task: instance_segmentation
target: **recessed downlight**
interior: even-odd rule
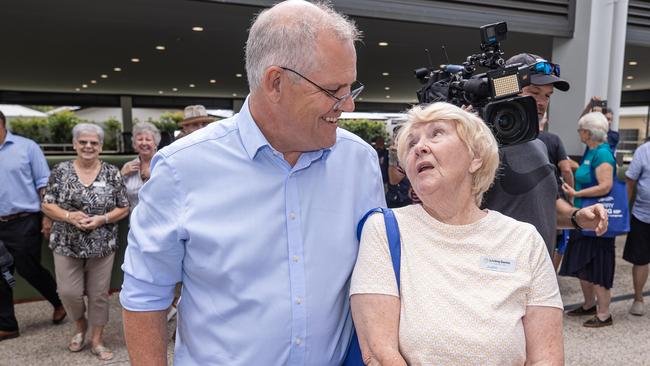
[[[178,88],[172,88],[172,91],[177,92],[178,90]]]
[[[83,84],[82,87],[83,88],[88,88],[88,85],[87,84]]]
[[[385,41],[380,41],[379,43],[378,41],[378,46],[383,47],[385,47],[389,45],[389,43]]]
[[[164,93],[161,89],[160,91],[159,89],[158,94],[164,94]]]
[[[216,80],[215,79],[211,79],[209,82],[213,84],[217,83],[216,82]]]
[[[390,99],[392,97],[390,95],[386,95],[385,97],[386,99]]]
[[[90,82],[91,84],[95,84],[98,82],[95,80],[91,80]]]
[[[204,31],[204,28],[200,26],[196,26],[192,27],[192,30],[196,32],[200,32]]]
[[[625,78],[628,80],[633,80],[634,78],[634,76],[630,75]]]
[[[134,63],[139,63],[140,61],[140,59],[138,58],[131,58],[131,62]]]
[[[108,75],[106,74],[101,74],[100,77],[104,79],[108,78]]]
[[[239,95],[236,93],[232,93],[233,98],[234,97],[237,97]]]
[[[631,85],[625,85],[626,90],[627,89],[630,89],[631,87]]]
[[[81,89],[79,88],[75,88],[75,91],[79,92]]]
[[[389,89],[390,91],[390,87],[386,86],[384,89],[388,91]]]
[[[194,88],[195,86],[195,84],[189,84],[190,89],[191,88]]]
[[[635,66],[638,65],[638,62],[636,61],[630,61],[627,63],[631,66]]]
[[[166,50],[166,47],[162,45],[158,45],[154,48],[157,50],[162,51]]]
[[[112,69],[116,72],[121,72],[122,70],[120,67],[116,67]]]
[[[384,72],[383,71],[382,76],[389,76],[390,75],[389,72]]]
[[[240,73],[238,73],[234,75],[238,78],[241,78],[243,75]]]

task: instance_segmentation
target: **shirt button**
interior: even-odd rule
[[[295,343],[297,345],[301,345],[302,341],[301,338],[296,338]]]
[[[299,256],[295,255],[292,257],[292,259],[294,262],[298,262],[299,260]]]
[[[291,212],[289,215],[289,217],[291,220],[295,220],[296,216],[295,213]]]
[[[296,304],[301,304],[302,302],[302,301],[301,297],[297,297],[296,300]]]

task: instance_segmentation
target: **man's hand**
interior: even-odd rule
[[[585,229],[590,230],[594,230],[598,236],[603,234],[607,231],[608,225],[608,218],[607,213],[602,204],[595,204],[590,206],[579,209],[576,214],[576,220],[579,226]]]
[[[49,241],[52,225],[52,220],[48,217],[44,215],[43,214],[41,234],[42,233],[44,238]]]

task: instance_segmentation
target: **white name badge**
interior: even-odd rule
[[[484,256],[480,258],[480,268],[488,270],[511,273],[515,272],[516,266],[516,261],[511,259],[506,259],[491,257],[486,257]]]
[[[105,188],[106,186],[106,182],[101,181],[97,181],[93,183],[93,186],[99,188]]]

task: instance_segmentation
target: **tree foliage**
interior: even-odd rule
[[[382,137],[387,140],[388,134],[385,128],[384,122],[380,121],[375,121],[364,119],[352,119],[350,120],[339,120],[339,127],[347,130],[357,135],[370,144],[377,137]]]

